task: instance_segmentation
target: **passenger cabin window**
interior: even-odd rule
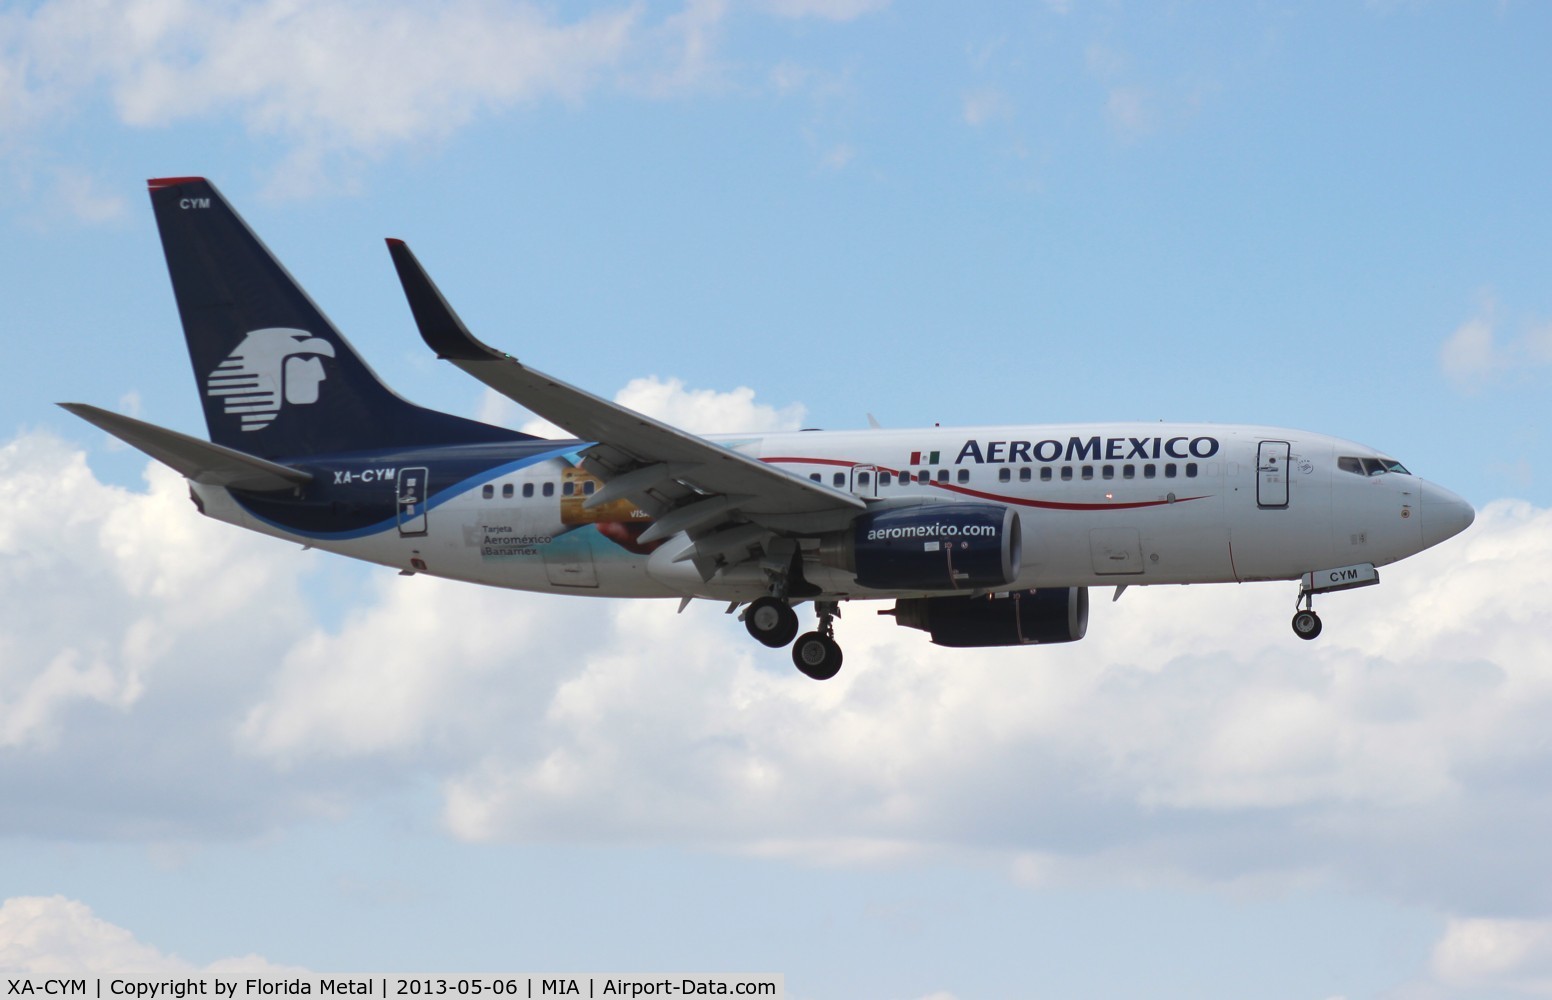
[[[817,483],[822,481],[821,473],[811,473],[809,477],[811,480]]]
[[[575,481],[565,481],[563,484],[562,491],[564,496],[571,496],[575,493]]]
[[[545,497],[552,497],[554,494],[554,482],[546,482],[542,484],[542,495]]]
[[[1143,466],[1144,479],[1152,479],[1157,477],[1157,468],[1154,464],[1150,463]]]
[[[832,485],[838,488],[845,486],[846,477],[844,473],[833,473],[832,480]]]
[[[1083,480],[1091,480],[1094,476],[1094,470],[1092,466],[1086,465],[1081,467],[1081,475]]]
[[[1187,463],[1185,467],[1185,474],[1187,478],[1195,478],[1198,474],[1198,467],[1197,463]]]
[[[531,498],[534,494],[534,483],[524,483],[522,489],[522,496],[525,498]]]
[[[491,484],[485,484],[482,489],[482,497],[485,499],[492,499],[494,496],[494,486]]]
[[[591,496],[595,492],[596,482],[589,480],[583,482],[583,491],[584,495]]]
[[[1164,476],[1167,478],[1175,478],[1177,474],[1177,467],[1175,463],[1166,463],[1164,466]]]
[[[946,469],[939,469],[937,472],[937,481],[941,483],[947,483],[949,480],[949,471]]]
[[[872,480],[871,473],[867,472],[858,473],[857,480],[859,486],[866,487],[870,485]]]
[[[1071,466],[1063,466],[1061,470],[1061,479],[1064,481],[1070,481],[1073,477],[1073,470]]]
[[[1102,467],[1101,473],[1103,479],[1110,480],[1114,478],[1115,471],[1114,466],[1107,465]]]
[[[1028,467],[1021,467],[1019,474],[1019,478],[1020,482],[1027,482],[1031,481],[1032,475],[1032,470]],[[1049,469],[1043,469],[1043,478],[1049,479]]]
[[[957,482],[961,484],[965,484],[969,482],[969,469],[962,468],[957,471]]]
[[[879,473],[879,482],[880,486],[887,487],[892,484],[892,473],[885,471]]]
[[[1053,472],[1051,466],[1043,466],[1040,471],[1040,477],[1042,482],[1050,482],[1053,477]]]
[[[1004,483],[1011,482],[1012,476],[1012,471],[1009,467],[1004,467],[999,470],[999,482]]]
[[[1136,466],[1129,464],[1123,466],[1122,471],[1123,478],[1128,480],[1136,478]]]
[[[514,495],[515,490],[513,484],[508,483],[502,485],[502,497],[505,499],[511,499]]]

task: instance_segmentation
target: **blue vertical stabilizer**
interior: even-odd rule
[[[202,178],[151,179],[150,194],[212,442],[269,459],[374,449],[523,440],[527,435],[417,406],[396,395],[379,379],[209,181]]]

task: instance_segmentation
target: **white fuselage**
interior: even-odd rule
[[[1384,565],[1409,556],[1458,530],[1463,501],[1405,471],[1366,446],[1309,432],[1240,425],[1120,423],[767,434],[712,437],[713,441],[832,488],[884,503],[925,499],[1003,504],[1017,509],[1022,525],[1022,562],[1012,589],[1290,580],[1310,571],[1353,564]],[[622,597],[687,597],[748,601],[767,592],[767,580],[754,563],[702,578],[691,561],[674,561],[691,543],[681,534],[653,548],[634,542],[651,519],[627,501],[590,511],[583,503],[596,483],[574,461],[574,450],[498,469],[399,505],[397,517],[349,537],[289,531],[249,513],[236,496],[219,487],[193,485],[206,514],[241,526],[400,569],[515,589]],[[804,546],[803,576],[833,600],[927,595],[860,587],[851,573],[821,563],[811,542]],[[383,491],[403,491],[402,470],[386,468],[377,478]]]

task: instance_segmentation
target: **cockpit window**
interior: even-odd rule
[[[1389,459],[1344,456],[1337,459],[1338,470],[1358,475],[1373,476],[1395,473],[1410,475],[1407,469],[1399,462]]]

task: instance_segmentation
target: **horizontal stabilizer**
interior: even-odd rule
[[[90,405],[77,403],[59,403],[61,407],[162,462],[187,478],[202,484],[255,491],[272,491],[296,488],[310,482],[313,476],[309,473]]]

